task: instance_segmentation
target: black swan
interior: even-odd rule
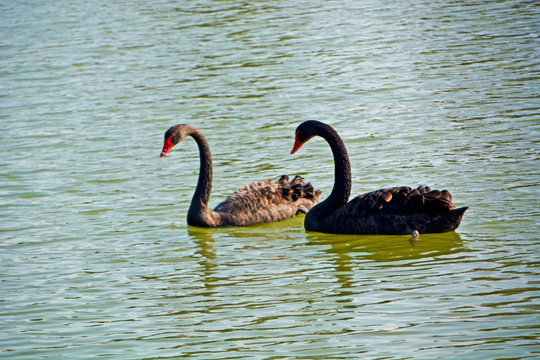
[[[190,124],[180,124],[171,127],[165,132],[163,149],[160,155],[162,158],[178,143],[188,135],[194,138],[199,148],[200,160],[200,171],[197,186],[190,205],[187,218],[188,224],[193,226],[208,227],[233,226],[246,226],[261,223],[273,222],[292,217],[301,212],[305,213],[317,203],[321,190],[315,190],[310,183],[304,184],[302,177],[296,176],[291,182],[285,174],[276,182],[270,180],[252,183],[245,186],[236,191],[212,211],[208,210],[208,202],[210,197],[212,182],[212,160],[209,146],[202,132]]]
[[[326,233],[345,234],[372,234],[397,235],[425,233],[437,233],[453,231],[459,226],[462,216],[469,207],[455,208],[450,194],[447,190],[440,191],[421,186],[414,190],[406,186],[382,189],[360,195],[348,202],[351,190],[351,170],[348,155],[343,141],[332,127],[319,121],[309,120],[299,125],[296,130],[295,141],[291,154],[295,153],[302,145],[314,136],[320,136],[326,140],[332,149],[335,165],[335,181],[332,192],[327,199],[312,208],[305,217],[304,224],[306,230]]]

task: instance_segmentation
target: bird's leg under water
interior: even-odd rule
[[[420,236],[419,232],[417,230],[413,230],[410,232],[412,236],[409,240],[409,241],[413,246],[417,243],[416,242],[420,241],[419,235]]]

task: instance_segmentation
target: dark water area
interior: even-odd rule
[[[540,5],[534,1],[423,2],[363,1],[239,2],[235,1],[81,2],[0,1],[0,358],[5,359],[83,358],[146,359],[383,359],[534,359],[540,357],[539,207],[540,158]],[[470,206],[457,232],[421,235],[421,242],[410,243],[407,236],[345,236],[305,232],[302,216],[277,223],[241,228],[203,229],[186,226],[186,215],[197,179],[199,162],[196,144],[189,138],[163,159],[158,158],[166,128],[177,123],[189,123],[199,128],[209,140],[214,162],[213,207],[238,188],[250,182],[300,174],[328,195],[333,185],[333,160],[327,143],[315,138],[291,157],[295,126],[310,118],[331,124],[342,135],[351,159],[354,195],[388,186],[425,184],[452,192],[455,206]]]

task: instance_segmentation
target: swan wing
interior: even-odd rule
[[[432,190],[428,187],[418,187],[416,190],[405,186],[400,187],[386,188],[367,193],[357,196],[339,210],[344,215],[351,217],[359,217],[371,215],[398,215],[425,214],[433,216],[450,211],[454,209],[449,192],[445,190],[441,191],[437,190]]]
[[[283,176],[276,182],[270,180],[251,183],[237,190],[224,201],[214,208],[214,212],[219,213],[226,225],[238,225],[242,226],[260,223],[279,221],[296,215],[300,206],[308,210],[318,202],[320,191],[314,189],[310,183],[304,183],[303,179],[297,176],[290,182],[287,176]]]
[[[415,230],[421,233],[427,233],[453,231],[458,225],[464,212],[468,208],[455,209],[451,201],[451,197],[448,191],[431,190],[428,186],[415,189],[408,187],[395,187],[382,189],[360,195],[350,201],[325,220],[325,226],[335,233],[364,234],[408,234]]]

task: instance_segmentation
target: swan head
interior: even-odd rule
[[[309,140],[316,135],[320,134],[320,130],[327,125],[321,122],[314,120],[309,120],[300,124],[297,128],[295,134],[295,141],[292,151],[291,149],[291,154],[293,154],[300,149],[301,146]]]
[[[159,156],[162,158],[177,144],[185,138],[193,128],[190,124],[179,124],[173,126],[166,131],[164,137],[164,142],[162,150]]]

